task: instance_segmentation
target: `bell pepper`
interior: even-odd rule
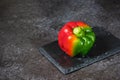
[[[73,21],[71,22],[67,22],[60,30],[58,34],[58,42],[59,46],[61,49],[62,50],[68,55],[71,57],[73,57],[77,55],[82,55],[80,56],[85,57],[88,53],[90,49],[91,49],[94,44],[95,40],[95,34],[90,26],[89,27],[86,23],[79,21]]]

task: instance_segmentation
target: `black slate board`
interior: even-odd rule
[[[93,47],[86,57],[77,56],[72,58],[67,55],[59,48],[58,43],[59,42],[55,41],[51,43],[45,45],[41,47],[40,46],[40,50],[39,48],[41,54],[45,56],[48,60],[56,66],[62,73],[67,74],[80,69],[81,68],[85,67],[96,62],[106,58],[120,52],[120,39],[119,39],[114,36],[109,32],[106,31],[102,28],[94,27],[93,29],[96,35],[96,41]]]

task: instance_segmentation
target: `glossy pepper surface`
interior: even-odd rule
[[[89,27],[86,23],[79,21],[74,21],[70,22],[67,22],[60,30],[58,34],[58,43],[60,47],[65,53],[71,57],[73,57],[80,54],[80,55],[84,57],[85,56],[87,55],[89,51],[92,47],[95,41],[95,34],[90,26]]]

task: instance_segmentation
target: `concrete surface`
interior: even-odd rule
[[[0,0],[0,80],[119,80],[120,78],[120,54],[118,54],[101,61],[82,69],[70,74],[66,75],[64,75],[60,72],[44,57],[39,53],[38,48],[42,45],[49,43],[57,39],[57,33],[61,26],[62,25],[68,21],[79,20],[85,21],[85,22],[94,27],[94,26],[99,27],[103,27],[117,37],[120,38],[120,0]]]

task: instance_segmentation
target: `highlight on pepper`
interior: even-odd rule
[[[90,26],[89,27],[86,23],[79,21],[74,21],[70,22],[67,22],[60,30],[58,34],[58,42],[59,46],[61,49],[62,50],[68,55],[71,57],[73,57],[77,55],[79,55],[83,56],[83,57],[87,55],[89,51],[93,46],[95,41],[95,34]]]

